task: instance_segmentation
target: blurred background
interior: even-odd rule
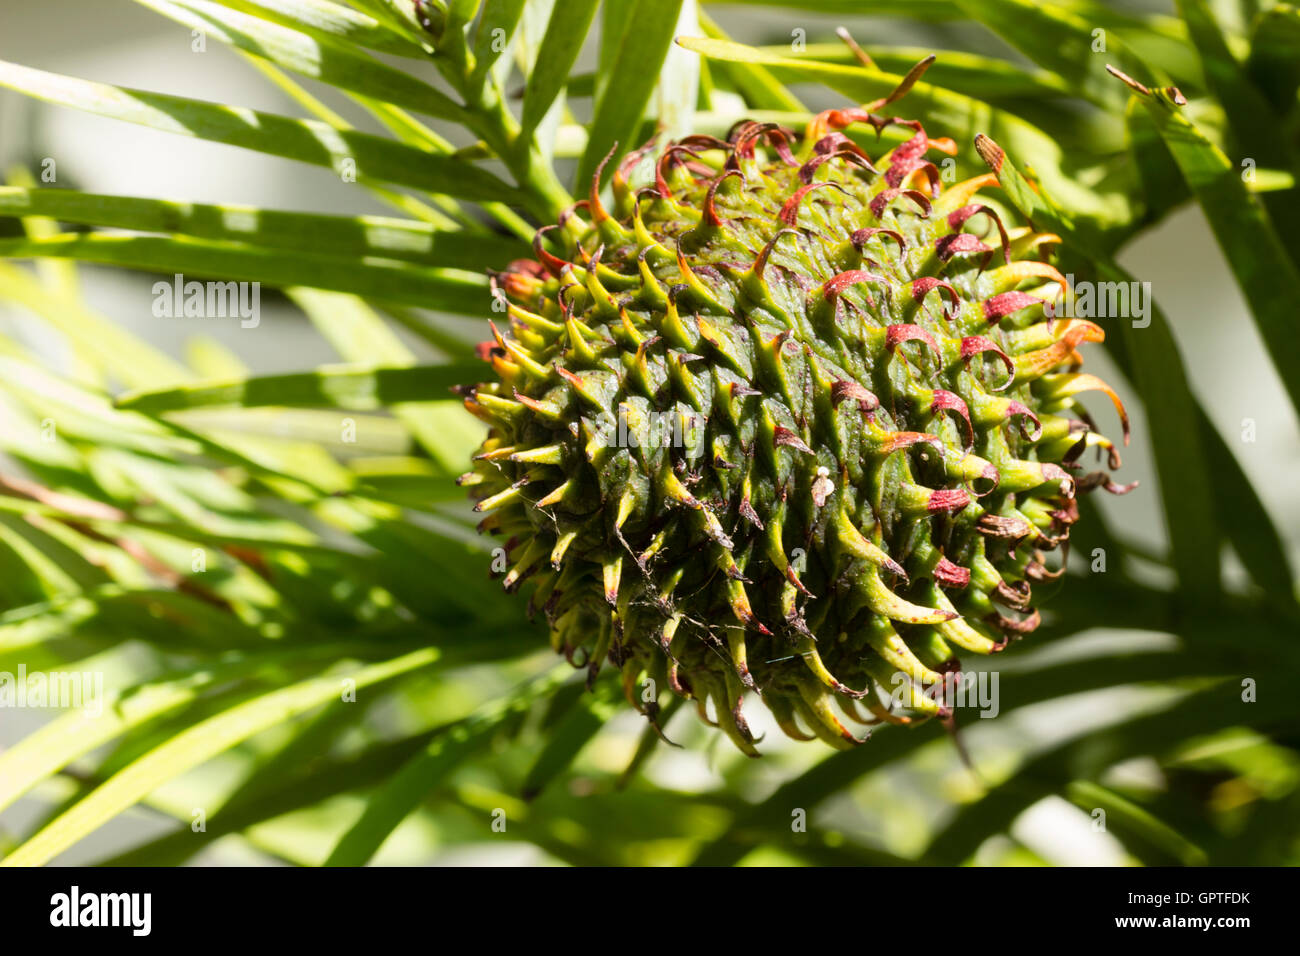
[[[1293,558],[1300,560],[1300,501],[1294,477],[1300,470],[1300,432],[1220,251],[1198,208],[1189,205],[1124,249],[1119,262],[1150,286],[1171,321],[1196,393],[1279,523]],[[48,158],[57,164],[57,184],[87,191],[339,213],[385,213],[385,209],[332,172],[53,107],[0,91],[0,169],[20,165],[39,171]],[[296,108],[249,65],[217,42],[196,53],[186,30],[132,3],[100,0],[0,0],[0,57],[49,71],[295,115]],[[972,782],[946,739],[919,749],[914,759],[847,791],[824,811],[840,830],[862,834],[902,855],[922,845],[943,797],[958,797]],[[783,44],[802,29],[809,42],[835,42],[834,28],[844,23],[863,44],[894,43],[932,49],[982,50],[1024,61],[975,24],[927,24],[861,16],[834,18],[774,8],[757,11],[722,4],[708,10],[736,40],[754,44]],[[977,769],[990,770],[1125,710],[1141,710],[1162,691],[1125,689],[1085,695],[1018,711],[994,721],[973,720],[964,740]],[[981,862],[1043,861],[1062,864],[1117,865],[1130,862],[1121,844],[1095,828],[1086,813],[1056,796],[1034,803],[1013,825],[1014,844],[993,839],[980,849]],[[234,320],[212,319],[201,328],[258,372],[292,371],[337,359],[288,300],[264,291],[260,326],[245,330]],[[194,325],[152,316],[151,275],[86,266],[80,270],[87,300],[104,314],[173,355],[181,356]],[[386,844],[379,863],[545,863],[549,857],[533,845],[505,840],[448,847],[437,822],[413,816]],[[1133,538],[1159,551],[1165,544],[1142,407],[1126,395],[1133,418],[1134,443],[1125,453],[1121,481],[1141,480],[1139,490],[1123,498],[1100,496],[1099,507]],[[677,729],[687,749],[660,752],[646,773],[679,791],[711,791],[739,772],[725,742],[680,723]],[[148,811],[138,808],[99,831],[57,862],[75,863],[98,859],[169,828]],[[743,769],[747,792],[760,795],[821,755],[774,732],[767,735],[765,760]],[[1152,633],[1099,629],[1036,648],[1029,641],[1016,653],[1086,657],[1096,646],[1166,646],[1174,637]],[[629,711],[582,758],[595,767],[618,768],[640,732],[640,719]],[[220,839],[191,862],[210,865],[276,861],[248,840]],[[45,813],[59,794],[37,791],[0,815],[0,828],[22,832]],[[50,715],[32,710],[0,710],[0,749],[20,739]],[[282,850],[301,838],[307,857],[319,819],[302,813],[264,837]],[[1152,760],[1136,760],[1112,770],[1139,788],[1163,772]],[[0,304],[0,322],[18,338],[27,337],[22,310]],[[1115,379],[1105,355],[1094,347],[1087,359],[1104,378]],[[797,88],[813,107],[837,102],[827,91]],[[1093,406],[1106,431],[1115,432],[1114,414],[1104,400]],[[55,369],[61,360],[57,341],[42,345]],[[222,759],[201,770],[208,776],[232,772]],[[755,732],[769,731],[763,710],[754,709]],[[1150,2],[1140,8],[1172,13],[1172,4]],[[312,813],[354,813],[346,803]],[[410,347],[424,353],[424,344],[410,337]]]

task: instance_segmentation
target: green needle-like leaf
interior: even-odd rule
[[[335,42],[350,46],[364,46],[389,54],[422,58],[428,55],[423,47],[370,17],[331,0],[217,0],[224,6],[286,26],[322,40]]]
[[[42,780],[98,747],[162,715],[174,712],[193,702],[216,683],[235,680],[266,667],[288,662],[308,663],[315,659],[331,660],[339,654],[338,645],[300,648],[243,656],[233,660],[202,667],[180,675],[161,677],[139,686],[127,689],[63,714],[0,754],[0,810],[8,806]]]
[[[245,14],[208,0],[135,0],[140,3],[188,27],[229,45],[321,82],[441,119],[464,122],[465,112],[452,98],[408,73],[388,66],[349,45],[319,36],[314,37],[267,20]]]
[[[585,193],[599,163],[617,143],[624,152],[638,145],[631,142],[659,77],[659,68],[669,48],[678,19],[682,0],[630,0],[632,7],[625,16],[608,73],[612,80],[608,87],[600,91],[589,133],[587,146],[577,171],[575,187],[578,192]],[[613,173],[613,167],[607,166],[602,177],[603,182]]]
[[[987,836],[1005,829],[1024,809],[1070,782],[1076,774],[1077,759],[1071,760],[1089,739],[1097,741],[1100,752],[1152,755],[1158,756],[1179,741],[1226,726],[1238,724],[1263,727],[1277,720],[1286,709],[1281,704],[1243,703],[1234,682],[1226,682],[1161,708],[1123,720],[1117,727],[1112,723],[1081,738],[1066,742],[1034,758],[976,802],[965,807],[934,840],[928,858],[936,864],[954,865],[968,858]],[[1122,749],[1115,747],[1120,739],[1131,745]],[[1167,839],[1168,833],[1154,838]]]
[[[1255,177],[1261,168],[1300,173],[1300,155],[1287,136],[1279,133],[1284,127],[1282,113],[1275,110],[1267,98],[1250,80],[1229,49],[1227,42],[1205,0],[1179,0],[1178,4],[1202,62],[1207,84],[1222,105],[1231,135],[1229,149],[1243,165],[1249,164]],[[1284,250],[1294,264],[1300,270],[1300,191],[1292,187],[1265,191],[1260,200]]]
[[[0,862],[2,866],[38,866],[46,863],[169,780],[265,730],[270,729],[316,707],[340,699],[346,686],[360,690],[432,665],[441,655],[432,647],[360,669],[346,675],[321,676],[265,694],[216,715],[180,733],[123,769]]]
[[[550,730],[546,744],[529,770],[522,787],[522,794],[525,799],[534,799],[553,780],[566,770],[586,745],[618,711],[620,698],[613,683],[607,680],[590,693],[584,693],[575,701],[563,718]]]
[[[1269,99],[1273,106],[1284,115],[1294,115],[1297,108],[1297,92],[1300,88],[1300,7],[1290,3],[1278,3],[1259,13],[1252,28],[1250,51],[1245,67],[1252,80]]]
[[[87,360],[108,371],[124,384],[133,387],[153,387],[187,380],[189,376],[184,366],[107,319],[92,312],[78,301],[72,301],[41,286],[31,272],[0,260],[0,297],[23,306],[42,317],[85,351]]]
[[[361,410],[380,408],[394,403],[445,400],[453,386],[476,380],[483,372],[483,363],[460,362],[451,364],[368,369],[348,368],[322,368],[312,372],[264,376],[217,383],[202,383],[167,390],[126,394],[117,403],[119,408],[156,415],[166,412],[223,405],[328,407]]]
[[[928,82],[980,99],[1020,97],[1072,97],[1078,94],[1069,82],[1054,72],[1027,69],[1002,59],[956,50],[943,50],[926,72]],[[880,70],[904,75],[916,64],[934,52],[928,48],[913,46],[882,46],[863,43],[862,47]],[[801,58],[840,65],[857,64],[854,54],[842,44],[810,44],[796,55]],[[787,55],[788,49],[771,46],[761,48],[768,54]]]
[[[599,4],[599,0],[575,0],[571,2],[557,4],[547,24],[534,67],[528,78],[525,90],[522,117],[523,134],[528,135],[538,127],[559,94],[564,89],[572,68],[580,52]]]
[[[470,88],[474,89],[481,85],[494,65],[509,48],[512,37],[523,12],[526,0],[485,0],[482,13],[476,30],[474,48],[474,71],[470,81]]]
[[[1300,352],[1294,346],[1294,303],[1300,300],[1300,272],[1276,233],[1259,199],[1246,188],[1240,170],[1182,113],[1170,92],[1160,90],[1134,93],[1147,110],[1206,215],[1217,240],[1252,311],[1260,333],[1296,412],[1300,415]]]
[[[65,234],[48,240],[0,240],[0,257],[73,259],[149,271],[170,276],[221,276],[223,280],[259,282],[278,287],[306,286],[350,293],[457,314],[481,313],[488,302],[487,281],[480,274],[457,270],[433,269],[396,261],[373,258],[355,260],[205,240],[187,240],[153,236],[89,235]],[[244,321],[259,321],[249,316]]]
[[[802,103],[762,65],[735,61],[722,61],[718,64],[723,68],[737,90],[743,95],[750,106],[757,109],[799,112],[804,110]],[[727,41],[731,39],[718,24],[701,11],[700,26],[708,38]]]
[[[441,230],[421,221],[377,216],[340,216],[229,205],[212,205],[86,193],[62,189],[30,189],[0,186],[0,215],[43,216],[67,222],[148,232],[167,233],[328,255],[359,258],[374,257],[409,261],[431,266],[467,269],[499,268],[529,253],[528,245],[504,237],[456,230]]]
[[[333,796],[369,787],[388,778],[416,753],[423,749],[440,730],[436,730],[372,746],[359,755],[315,762],[308,770],[300,770],[283,778],[263,779],[255,799],[247,800],[238,794],[208,819],[206,829],[196,834],[186,827],[102,862],[107,867],[179,865],[214,841],[279,816],[315,805]]]
[[[1037,3],[1030,0],[956,0],[957,5],[971,18],[987,27],[1040,67],[1059,74],[1075,90],[1076,94],[1113,111],[1123,106],[1124,97],[1106,71],[1106,63],[1116,63],[1139,79],[1147,80],[1144,66],[1127,50],[1120,36],[1057,4]]]
[[[416,364],[416,357],[374,311],[358,298],[306,289],[291,290],[292,297],[304,310],[345,361],[395,366]],[[423,448],[451,474],[459,473],[482,439],[482,426],[466,413],[460,402],[444,397],[440,400],[415,404],[396,404],[392,406],[393,415],[406,426]],[[473,368],[472,363],[466,362],[462,367]]]
[[[466,199],[511,201],[517,192],[497,177],[458,157],[432,154],[396,142],[360,132],[342,131],[317,121],[291,119],[271,113],[109,85],[42,71],[0,61],[0,85],[50,102],[164,131],[244,148],[332,169],[345,178],[353,176],[359,181],[386,182]]]
[[[492,703],[435,737],[423,751],[415,756],[371,797],[361,817],[341,839],[325,862],[325,866],[359,866],[371,859],[389,836],[428,792],[439,785],[448,774],[477,751],[486,746],[500,727],[545,697],[572,675],[567,665],[561,665],[508,698]]]
[[[826,14],[894,16],[925,21],[941,21],[961,18],[961,12],[952,0],[803,0],[744,0],[744,5],[780,8]],[[741,6],[741,0],[711,0],[710,5],[723,6]]]

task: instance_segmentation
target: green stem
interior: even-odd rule
[[[522,138],[520,125],[505,103],[498,86],[491,76],[477,77],[464,32],[458,29],[448,32],[439,43],[438,50],[443,56],[435,57],[435,63],[444,77],[460,95],[465,104],[466,124],[506,166],[526,196],[525,207],[537,220],[544,223],[556,221],[562,212],[573,204],[573,197],[562,184],[551,165],[542,155],[531,135]]]
[[[521,128],[493,83],[484,83],[478,102],[471,108],[475,118],[474,129],[506,165],[520,186],[529,196],[529,210],[543,222],[554,222],[563,211],[573,204],[573,197],[562,184],[549,162],[545,160],[532,137],[520,137]]]

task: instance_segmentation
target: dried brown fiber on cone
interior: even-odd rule
[[[894,721],[945,712],[938,688],[962,651],[987,654],[1036,627],[1030,585],[1052,575],[1043,554],[1066,543],[1078,491],[1110,481],[1105,474],[1079,475],[1075,460],[1089,447],[1104,449],[1117,468],[1116,448],[1074,412],[1077,394],[1097,389],[1120,401],[1100,379],[1077,372],[1080,345],[1103,339],[1090,321],[1050,319],[1043,307],[1066,290],[1066,280],[1042,257],[1058,237],[1008,225],[977,194],[998,181],[986,174],[944,188],[927,151],[956,152],[950,140],[930,140],[918,122],[875,115],[882,103],[817,115],[801,136],[771,124],[740,123],[725,141],[693,135],[660,151],[652,184],[635,189],[628,179],[649,149],[623,158],[613,178],[614,209],[592,195],[535,241],[536,260],[517,262],[495,280],[510,319],[482,349],[498,379],[467,390],[466,406],[492,427],[466,483],[486,515],[480,529],[503,536],[511,564],[504,586],[533,585],[530,607],[547,615],[555,648],[595,674],[606,662],[621,669],[628,700],[654,719],[659,704],[643,702],[642,686],[689,697],[747,753],[755,753],[741,698],[755,690],[788,735],[846,746],[859,739],[840,721]],[[853,125],[906,127],[915,135],[874,160],[842,131]]]

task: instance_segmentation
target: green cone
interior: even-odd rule
[[[1076,517],[1075,494],[1099,485],[1120,491],[1103,471],[1084,476],[1074,461],[1091,446],[1119,465],[1115,447],[1073,412],[1079,392],[1101,389],[1122,407],[1106,384],[1078,371],[1078,346],[1103,339],[1093,323],[1050,318],[1044,307],[1066,290],[1066,280],[1043,258],[1057,237],[1011,226],[977,196],[997,178],[985,175],[944,187],[930,151],[955,152],[952,142],[928,139],[920,124],[855,109],[824,112],[800,135],[770,124],[741,123],[725,141],[696,135],[662,149],[644,186],[632,185],[632,170],[650,160],[648,148],[624,158],[613,178],[614,209],[605,209],[595,191],[558,224],[538,231],[535,260],[517,262],[495,282],[509,315],[482,350],[497,378],[466,391],[466,406],[493,426],[465,482],[486,516],[480,530],[502,535],[511,564],[505,587],[531,586],[530,607],[548,618],[555,648],[594,674],[605,665],[620,667],[629,701],[654,719],[663,694],[685,695],[747,753],[755,753],[741,700],[754,691],[789,735],[847,747],[859,739],[842,720],[901,722],[946,711],[938,688],[961,651],[988,654],[1036,627],[1031,584],[1060,573],[1044,553],[1061,548]],[[907,127],[915,135],[874,160],[842,131],[852,125]]]

